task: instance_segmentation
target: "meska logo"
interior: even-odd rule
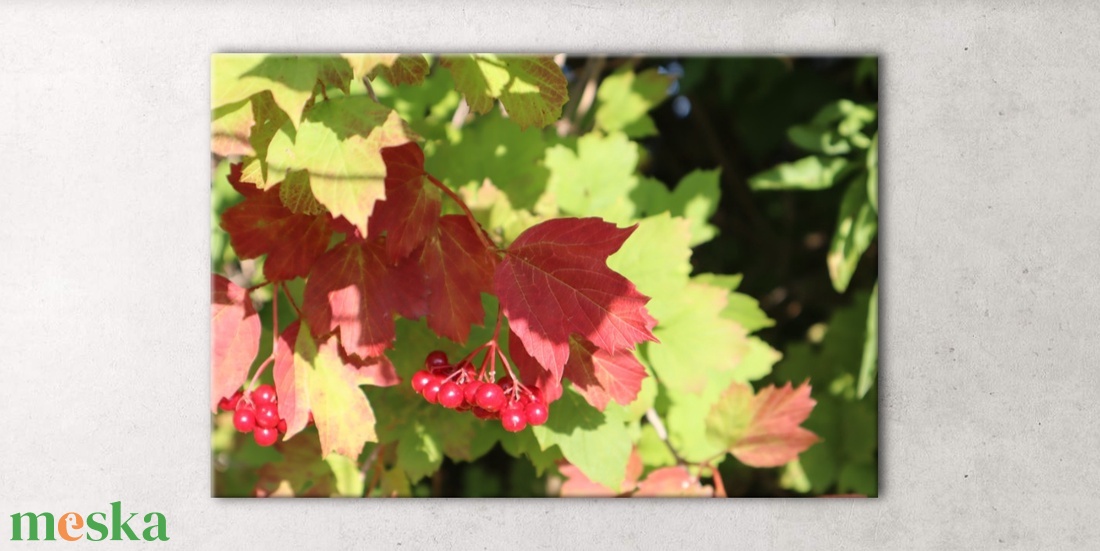
[[[135,541],[140,539],[129,524],[139,513],[130,513],[128,518],[123,522],[121,501],[111,502],[111,510],[109,522],[105,512],[94,512],[86,517],[74,512],[67,512],[56,519],[56,533],[55,529],[55,517],[50,513],[20,513],[12,514],[12,541],[23,541],[25,533],[28,541],[39,541],[41,534],[44,541],[55,541],[55,535],[59,535],[64,541],[78,541],[86,535],[89,541],[102,541],[108,539],[118,541],[124,538]],[[143,530],[141,539],[148,541],[168,541],[165,516],[157,511],[144,515],[144,521],[148,526]],[[88,533],[84,533],[85,523]]]

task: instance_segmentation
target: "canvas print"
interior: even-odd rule
[[[878,495],[878,64],[873,57],[730,57],[369,53],[365,54],[216,54],[211,63],[211,417],[212,495],[219,497],[801,497]]]

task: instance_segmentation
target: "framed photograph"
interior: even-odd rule
[[[216,54],[211,61],[211,410],[213,494],[220,497],[878,497],[878,66],[876,57],[734,57],[404,53],[400,54]]]

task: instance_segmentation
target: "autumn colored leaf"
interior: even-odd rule
[[[322,454],[336,453],[355,460],[360,454],[365,443],[377,441],[375,429],[375,416],[366,395],[359,387],[361,378],[357,370],[343,361],[339,352],[337,339],[333,336],[318,342],[314,340],[309,330],[299,330],[295,343],[294,356],[295,386],[308,385],[308,396],[309,404],[320,439]]]
[[[493,252],[487,249],[477,236],[468,219],[461,215],[450,215],[440,218],[434,232],[415,256],[427,279],[428,303],[427,324],[437,334],[457,342],[465,342],[472,325],[482,323],[484,316],[481,293],[491,293],[496,258]]]
[[[385,199],[377,203],[368,223],[369,235],[373,237],[385,232],[387,253],[391,262],[406,257],[432,233],[441,211],[440,191],[429,184],[424,169],[424,156],[420,147],[413,142],[400,146],[382,149],[382,157],[386,167],[385,188]]]
[[[286,131],[277,132],[267,151],[268,180],[279,178],[284,170],[308,170],[313,196],[335,216],[343,216],[364,234],[368,235],[367,224],[376,202],[386,198],[385,182],[387,171],[381,152],[383,148],[406,144],[416,138],[397,113],[365,96],[344,96],[319,103],[309,110],[293,137]]]
[[[560,118],[562,108],[568,99],[567,82],[562,71],[550,56],[505,56],[478,54],[473,55],[446,55],[441,57],[440,65],[450,70],[454,78],[456,90],[463,94],[472,111],[481,114],[487,113],[492,107],[495,99],[499,99],[510,117],[523,129],[530,126],[543,127]]]
[[[360,359],[354,356],[346,356],[342,358],[348,366],[354,369],[358,384],[385,387],[393,386],[401,382],[401,378],[397,374],[392,362],[386,356],[381,356],[364,359]]]
[[[230,185],[239,193],[246,198],[262,195],[262,190],[254,184],[243,179],[244,162],[236,163],[230,165],[230,172],[227,178]]]
[[[288,439],[300,432],[307,426],[310,412],[309,393],[309,362],[298,361],[295,352],[300,326],[300,320],[296,320],[283,330],[276,342],[275,359],[272,369],[276,392],[279,398],[277,406],[280,418],[286,420],[287,426],[284,438]]]
[[[683,466],[674,466],[658,469],[652,472],[638,484],[638,489],[631,497],[714,497],[714,487],[704,485]]]
[[[364,359],[381,355],[385,349],[390,347],[395,335],[394,312],[414,319],[427,313],[423,271],[414,262],[390,263],[386,257],[384,246],[378,241],[347,240],[323,255],[315,262],[304,292],[302,313],[316,337],[338,330],[343,352]]]
[[[577,391],[594,407],[603,411],[610,399],[624,406],[633,402],[641,388],[642,381],[646,376],[645,369],[631,351],[625,350],[613,353],[600,349],[584,339],[573,337],[570,342],[570,355],[564,369],[564,377],[572,381]]]
[[[562,380],[564,368],[545,368],[527,352],[525,346],[513,330],[509,332],[509,353],[513,362],[518,369],[521,380],[525,385],[533,385],[541,389],[544,398],[548,404],[558,400],[562,395],[563,391]],[[604,408],[599,408],[602,412]]]
[[[270,91],[277,106],[288,115],[292,124],[297,125],[317,83],[337,88],[349,94],[352,75],[351,67],[346,60],[336,56],[261,55],[247,54],[217,54],[212,57],[212,109],[242,100],[261,92]]]
[[[247,378],[248,372],[259,350],[261,326],[259,317],[246,290],[222,276],[215,274],[211,276],[211,315],[212,375],[211,410],[216,412],[220,399],[229,397],[241,387]]]
[[[399,85],[403,84],[416,85],[422,83],[429,71],[430,67],[426,58],[420,54],[342,54],[349,63],[354,73],[354,78],[359,79],[366,77],[371,80],[381,74],[390,84]]]
[[[254,151],[249,141],[250,131],[254,124],[253,111],[250,101],[242,100],[237,102],[225,105],[213,111],[211,119],[211,151],[216,155],[223,157],[253,155]]]
[[[782,387],[777,388],[773,385],[763,388],[754,397],[751,386],[741,383],[734,383],[725,391],[706,417],[707,436],[717,442],[722,442],[736,458],[747,465],[755,467],[775,467],[788,463],[819,440],[816,435],[800,426],[810,414],[817,402],[810,397],[811,388],[808,383],[794,389],[789,382]]]
[[[268,255],[263,272],[269,281],[287,280],[308,275],[314,261],[324,253],[328,245],[332,231],[325,217],[307,213],[298,214],[285,206],[281,197],[283,183],[268,190],[251,194],[242,202],[226,210],[221,219],[221,226],[229,235],[231,243],[239,258],[246,259]],[[248,185],[240,182],[241,187]],[[293,178],[293,172],[288,178]]]
[[[329,464],[322,459],[321,447],[317,437],[310,435],[292,440],[276,442],[275,448],[282,456],[282,460],[266,464],[258,471],[259,477],[255,489],[255,495],[265,497],[331,497],[336,491],[336,478]]]
[[[564,463],[559,466],[559,471],[564,478],[560,493],[560,497],[614,497],[634,491],[637,487],[637,482],[643,471],[644,466],[640,455],[635,449],[631,454],[627,465],[626,476],[618,492],[592,481],[577,467],[568,463]]]
[[[576,333],[610,354],[631,349],[636,343],[656,340],[651,331],[657,322],[644,308],[649,298],[639,293],[629,280],[607,267],[606,258],[619,249],[636,227],[621,229],[598,218],[561,218],[540,223],[523,232],[510,246],[494,277],[494,288],[512,330],[523,343],[528,353],[547,369],[554,371],[563,369],[569,354],[569,336]]]

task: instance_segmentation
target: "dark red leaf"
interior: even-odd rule
[[[249,196],[242,202],[226,210],[222,217],[221,226],[229,235],[231,243],[239,258],[248,259],[268,255],[264,268],[264,276],[272,282],[307,276],[314,261],[327,249],[332,232],[325,215],[296,214],[285,206],[280,198],[280,184],[268,190]]]
[[[376,203],[368,224],[369,235],[374,238],[383,232],[387,234],[386,245],[388,257],[393,261],[406,257],[422,243],[434,230],[441,211],[440,192],[433,186],[429,185],[424,170],[424,156],[419,146],[411,142],[401,146],[382,149],[382,157],[386,167],[385,189],[386,199]]]
[[[391,345],[395,335],[393,312],[414,319],[426,313],[425,283],[423,273],[413,261],[394,265],[386,257],[384,247],[379,241],[360,242],[348,240],[327,252],[315,262],[304,292],[303,314],[314,335],[319,336],[339,330],[342,349],[345,353],[363,358],[378,356]]]
[[[235,163],[230,165],[230,172],[228,176],[228,181],[236,191],[246,198],[259,195],[263,191],[251,183],[241,181],[243,167],[243,163]]]
[[[563,369],[545,368],[541,365],[527,352],[523,343],[519,339],[513,331],[509,333],[509,351],[512,361],[519,370],[520,378],[525,385],[536,385],[542,390],[544,398],[548,404],[559,399],[562,395],[563,389],[561,381],[563,373]]]
[[[649,298],[641,294],[629,280],[607,267],[606,259],[620,248],[636,227],[621,229],[598,218],[564,218],[546,221],[526,230],[511,245],[495,273],[494,288],[514,333],[523,341],[526,349],[546,369],[561,370],[568,359],[570,334],[579,334],[600,348],[612,353],[631,349],[636,343],[656,340],[651,331],[657,321],[644,309]]]
[[[613,353],[597,348],[591,343],[583,339],[575,338],[571,341],[570,355],[564,370],[564,377],[570,379],[578,391],[594,407],[603,412],[609,400],[615,400],[618,404],[626,405],[633,402],[641,388],[641,384],[646,375],[645,369],[638,361],[632,352],[625,350]]]
[[[460,215],[448,215],[439,219],[436,229],[423,245],[418,254],[412,255],[424,271],[428,288],[428,303],[427,324],[436,334],[460,343],[465,341],[473,324],[481,324],[484,318],[481,293],[491,293],[493,273],[496,263],[496,256],[483,245],[467,219]]]
[[[223,398],[228,398],[242,386],[259,349],[261,326],[259,317],[246,290],[222,276],[214,274],[211,278],[212,289],[211,314],[212,377],[211,410],[217,411],[218,402]]]

